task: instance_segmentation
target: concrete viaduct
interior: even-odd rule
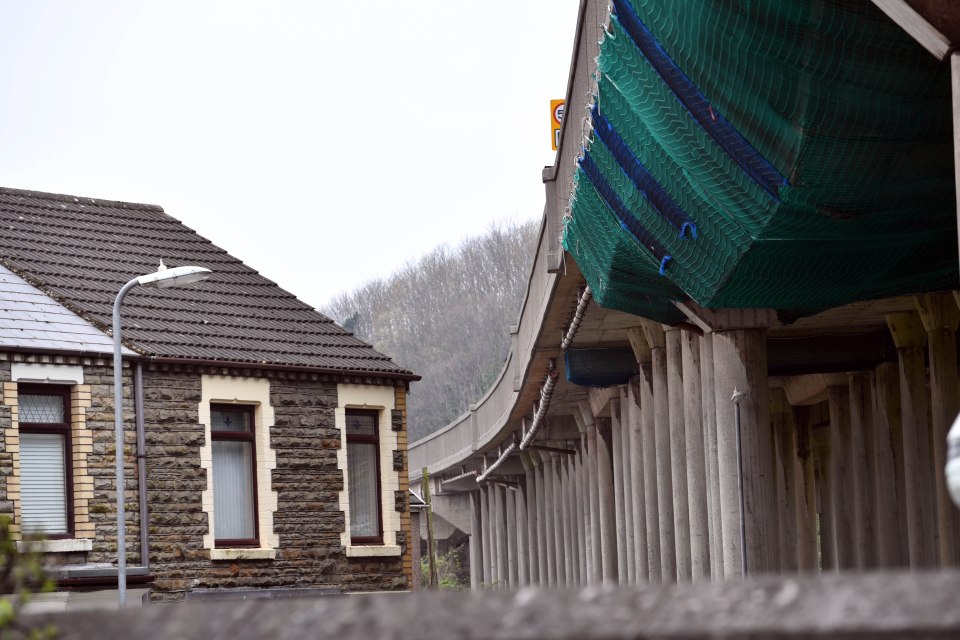
[[[945,434],[960,409],[956,334],[960,316],[954,285],[926,284],[892,295],[858,297],[813,313],[790,313],[777,306],[716,306],[685,295],[670,296],[671,315],[650,317],[598,303],[598,291],[564,235],[572,207],[588,129],[580,110],[597,91],[598,59],[614,31],[606,1],[582,1],[567,94],[567,114],[555,165],[544,170],[545,210],[525,300],[512,334],[512,348],[497,383],[455,422],[410,446],[411,477],[428,468],[436,512],[469,535],[472,588],[685,582],[772,573],[853,571],[886,568],[928,569],[960,566],[960,515],[948,498],[944,481]],[[888,17],[934,54],[948,74],[960,16],[948,3],[874,0]],[[953,54],[954,119],[960,117],[960,56]],[[816,271],[817,253],[805,268]]]

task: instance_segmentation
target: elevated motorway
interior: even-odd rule
[[[506,363],[493,387],[452,424],[409,446],[410,469],[428,468],[439,512],[450,507],[471,537],[471,583],[505,586],[684,581],[774,572],[950,567],[960,566],[960,523],[943,487],[944,435],[958,411],[956,225],[952,147],[942,133],[959,110],[949,100],[951,36],[958,17],[947,2],[881,2],[852,9],[840,2],[824,2],[818,15],[805,3],[760,3],[755,15],[723,16],[725,2],[660,5],[640,0],[612,3],[583,0],[566,95],[568,107],[555,164],[544,170],[545,204],[534,264]],[[821,47],[865,47],[867,53],[829,49],[818,54],[836,60],[868,60],[877,79],[872,95],[922,105],[929,123],[906,128],[877,116],[870,131],[841,130],[815,176],[761,134],[704,75],[714,62],[686,54],[676,32],[695,34],[683,11],[730,19],[728,27],[758,32],[757,43],[792,20],[799,36],[779,35],[784,42],[799,42],[809,73],[825,73],[809,59]],[[867,77],[855,67],[812,81],[796,78],[812,104],[829,105],[846,90],[828,79]],[[660,110],[643,106],[654,91],[680,102],[691,121],[655,133]],[[735,134],[782,178],[774,197],[748,183],[765,175],[727,136]],[[685,127],[705,146],[693,156],[664,138]],[[714,99],[702,109],[685,93],[696,80],[711,85]],[[769,81],[741,87],[757,105],[773,102]],[[762,54],[704,36],[718,56]],[[722,160],[733,182],[691,179]],[[653,69],[639,94],[622,88],[638,77],[645,59]],[[917,86],[889,81],[883,73],[911,76]],[[807,129],[796,144],[815,146],[815,132]],[[706,204],[722,191],[730,208]],[[896,54],[871,55],[878,42]],[[849,175],[829,174],[853,162]],[[711,132],[718,120],[733,131]],[[793,124],[813,122],[800,112]],[[842,23],[846,36],[828,32]],[[751,227],[762,209],[764,224]]]

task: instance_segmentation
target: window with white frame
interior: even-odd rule
[[[380,446],[378,416],[378,411],[347,409],[346,415],[347,457],[351,544],[383,544],[383,536],[380,477]]]
[[[21,523],[23,532],[54,538],[71,536],[73,529],[71,443],[69,388],[49,385],[18,385],[19,462],[20,472]]]
[[[229,404],[210,404],[212,454],[214,514],[214,535],[216,547],[259,546],[257,507],[255,425],[254,421],[255,409],[252,405]]]

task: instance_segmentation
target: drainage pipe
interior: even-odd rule
[[[142,372],[142,363],[137,361],[134,372],[134,396],[137,445],[136,454],[138,473],[138,493],[141,566],[149,569],[149,519],[147,497],[146,456],[144,406],[144,394]]]

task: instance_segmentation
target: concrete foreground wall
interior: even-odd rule
[[[960,637],[960,571],[935,573],[881,573],[803,578],[770,577],[712,583],[611,589],[593,588],[577,591],[539,590],[356,595],[300,599],[163,605],[115,614],[87,612],[30,618],[31,623],[54,622],[64,640],[87,638],[177,638],[186,640],[228,637],[232,640],[267,638],[278,640],[310,638],[427,640],[540,638],[590,640],[625,638],[818,638],[895,638],[916,639]]]

